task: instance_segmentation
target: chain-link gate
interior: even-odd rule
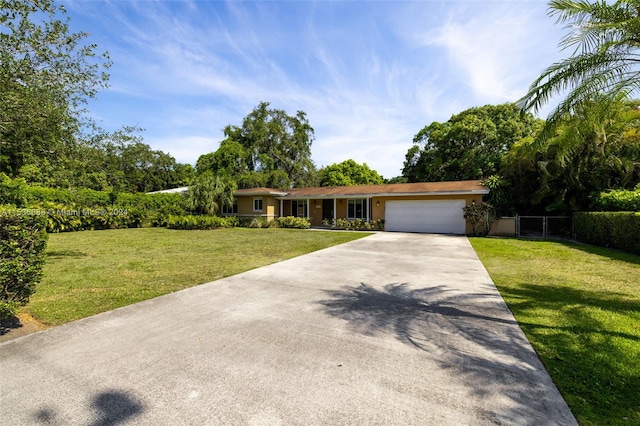
[[[516,237],[551,238],[568,239],[573,238],[572,218],[565,216],[516,216]]]

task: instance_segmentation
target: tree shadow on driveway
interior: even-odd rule
[[[515,320],[485,313],[485,309],[471,309],[465,299],[479,299],[485,295],[477,293],[468,295],[447,296],[448,291],[445,286],[411,289],[407,283],[397,283],[387,284],[381,289],[362,283],[356,287],[344,287],[340,290],[326,290],[331,299],[320,301],[328,314],[347,320],[352,328],[366,335],[374,335],[380,333],[391,333],[399,340],[424,350],[428,349],[423,343],[431,341],[431,332],[449,331],[475,338],[486,339],[486,330],[500,324],[516,325]]]
[[[468,394],[478,397],[477,408],[485,411],[483,416],[491,423],[496,422],[535,424],[551,423],[574,424],[574,420],[549,378],[541,363],[498,293],[464,293],[454,291],[443,285],[413,289],[408,283],[391,283],[378,288],[362,282],[359,286],[345,286],[337,290],[325,290],[329,298],[318,302],[327,314],[344,320],[353,331],[369,336],[393,336],[396,340],[422,351],[442,369],[450,372],[452,380],[458,385],[462,384]],[[485,397],[500,402],[487,408]],[[430,375],[425,373],[425,387]]]
[[[93,419],[88,426],[114,426],[131,421],[142,413],[145,409],[144,405],[135,399],[130,393],[114,390],[97,393],[91,400],[91,407],[94,413]],[[67,423],[52,407],[45,407],[40,409],[34,414],[33,419],[36,424],[51,425],[62,425]]]

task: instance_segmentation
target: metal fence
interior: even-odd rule
[[[565,216],[516,216],[516,237],[550,238],[566,239],[573,238],[572,218]]]

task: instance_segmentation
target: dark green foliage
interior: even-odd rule
[[[72,33],[63,7],[55,5],[53,1],[0,0],[0,142],[0,171],[15,176],[22,167],[38,159],[54,162],[65,158],[74,142],[74,136],[83,121],[83,105],[107,84],[108,76],[104,71],[111,65],[108,56],[98,54],[96,45],[85,44],[86,32]]]
[[[102,191],[114,188],[119,191],[146,192],[187,185],[194,174],[193,166],[178,163],[169,154],[149,148],[136,133],[142,129],[135,127],[125,127],[112,133],[97,128],[87,116],[84,106],[101,89],[107,87],[108,75],[104,72],[111,64],[107,54],[99,54],[95,45],[85,44],[88,33],[71,31],[64,7],[56,5],[53,1],[0,0],[0,172],[13,178],[20,177],[30,184],[46,187],[65,188],[89,188]],[[84,130],[92,133],[83,136]]]
[[[279,227],[285,228],[289,228],[308,229],[311,227],[311,219],[302,217],[286,216],[288,217],[281,217],[277,219],[277,224],[278,222]]]
[[[422,129],[414,138],[414,144],[407,153],[402,175],[410,182],[467,180],[485,178],[499,173],[501,159],[514,143],[525,137],[533,135],[542,124],[530,114],[522,114],[514,104],[504,104],[496,106],[488,105],[477,108],[471,108],[451,117],[451,119],[444,123],[434,122]]]
[[[203,215],[186,215],[182,216],[170,216],[167,221],[167,227],[171,229],[188,230],[208,230],[222,228],[229,228],[238,226],[239,224],[237,217],[223,217]]]
[[[209,171],[197,177],[186,193],[187,203],[191,212],[198,214],[214,215],[222,211],[223,207],[232,207],[234,200],[233,194],[237,187],[236,183],[227,178],[215,176]]]
[[[112,191],[96,191],[88,189],[62,189],[28,186],[23,179],[10,179],[6,177],[0,181],[0,204],[9,205],[19,209],[29,209],[39,211],[46,219],[46,228],[48,232],[61,232],[155,226],[165,226],[169,215],[184,215],[189,213],[186,197],[182,194],[170,193],[143,194],[119,193]]]
[[[148,145],[144,143],[140,133],[144,130],[137,127],[126,126],[112,133],[96,130],[94,134],[84,138],[82,148],[73,158],[80,157],[86,161],[79,160],[75,163],[68,166],[79,170],[78,174],[71,179],[74,183],[100,190],[110,187],[120,191],[129,192],[149,192],[185,186],[191,183],[194,173],[193,166],[177,163],[174,157],[162,151],[153,149]],[[96,179],[96,187],[86,179],[88,173],[97,176],[103,172],[105,177]]]
[[[402,176],[397,176],[389,179],[385,179],[385,181],[384,183],[388,184],[407,183],[408,183],[408,179],[406,177]]]
[[[285,188],[309,186],[315,177],[315,167],[311,159],[311,147],[314,137],[314,130],[309,124],[304,112],[298,111],[295,116],[288,115],[282,110],[269,108],[269,103],[261,102],[251,113],[244,118],[241,126],[229,125],[224,129],[226,139],[222,141],[217,151],[203,155],[197,160],[197,174],[208,172],[231,178],[242,188],[264,186],[276,188]]]
[[[515,214],[510,194],[510,184],[505,178],[499,175],[492,175],[482,181],[482,184],[490,189],[490,192],[487,197],[489,202],[493,207],[493,212],[497,217],[506,216],[514,216]]]
[[[591,210],[602,211],[640,211],[640,183],[635,190],[614,190],[603,192],[592,198]]]
[[[512,185],[511,197],[520,214],[534,213],[539,214],[569,214],[575,211],[584,211],[590,209],[590,195],[612,189],[632,189],[640,180],[640,117],[639,102],[620,99],[614,103],[601,101],[597,99],[579,105],[572,115],[565,116],[555,125],[555,134],[549,137],[526,138],[516,143],[503,160],[502,174]]]
[[[0,205],[12,205],[16,207],[22,207],[26,205],[28,200],[28,186],[24,179],[11,179],[5,173],[0,173]]]
[[[600,246],[620,249],[632,253],[640,254],[640,213],[628,212],[578,212],[573,215],[575,237],[580,241]]]
[[[0,320],[15,315],[17,307],[27,304],[31,295],[35,292],[36,286],[40,280],[45,259],[44,253],[47,243],[47,234],[45,230],[44,218],[36,214],[32,215],[22,214],[15,210],[0,210]]]
[[[374,185],[384,183],[384,179],[377,171],[370,169],[366,163],[360,164],[351,159],[339,163],[330,165],[319,170],[319,185],[323,187],[340,186],[367,185]]]

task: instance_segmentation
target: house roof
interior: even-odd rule
[[[235,196],[250,195],[271,195],[285,199],[312,198],[333,198],[361,196],[361,197],[382,196],[421,195],[479,194],[489,194],[489,188],[482,185],[479,180],[468,180],[466,181],[431,182],[372,185],[328,187],[293,188],[285,191],[281,191],[269,188],[254,188],[235,191]]]
[[[275,189],[263,187],[258,187],[256,188],[252,188],[236,190],[234,193],[234,196],[259,196],[266,195],[279,196],[283,196],[287,195],[287,192]]]

